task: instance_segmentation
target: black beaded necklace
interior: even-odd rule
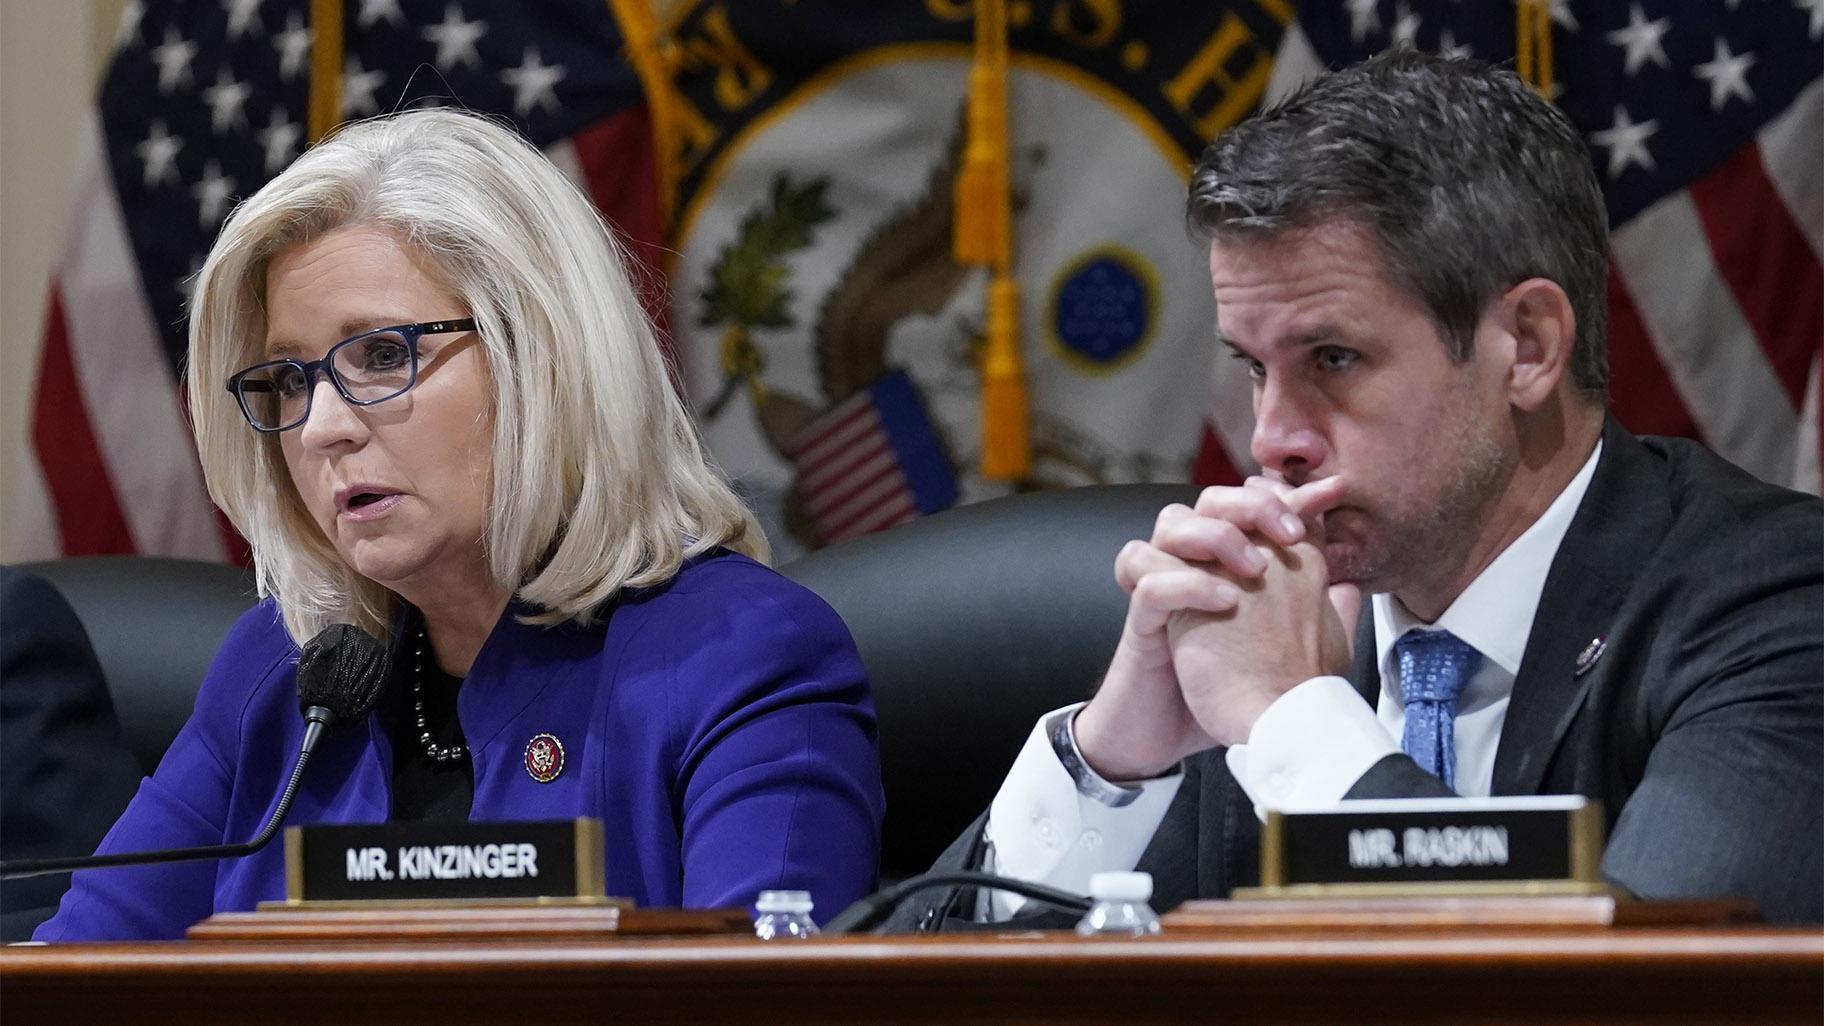
[[[452,763],[468,758],[469,752],[465,744],[440,745],[433,738],[427,719],[423,686],[423,658],[427,639],[424,629],[420,627],[416,638],[412,684],[415,719],[420,741],[427,756],[434,762],[440,765]]]

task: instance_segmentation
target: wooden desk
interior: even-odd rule
[[[1082,941],[1070,935],[978,935],[763,943],[740,937],[359,943],[225,941],[0,949],[0,1020],[9,1026],[37,1023],[365,1023],[410,1024],[732,1023],[1205,1022],[1229,1024],[1794,1023],[1824,1022],[1824,936],[1817,931],[1746,928],[1679,929],[1254,933],[1241,940],[1197,937]]]

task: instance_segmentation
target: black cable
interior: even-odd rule
[[[350,624],[331,624],[302,647],[297,665],[298,706],[306,724],[296,763],[275,810],[260,832],[248,842],[176,849],[83,856],[0,861],[0,879],[14,879],[64,871],[245,856],[261,849],[272,839],[287,814],[313,750],[326,731],[361,721],[373,709],[389,677],[390,657],[387,647],[374,636]]]
[[[823,932],[834,935],[871,931],[895,911],[912,894],[932,887],[955,886],[972,886],[1010,892],[1079,915],[1087,912],[1093,903],[1090,898],[1044,885],[979,871],[950,871],[922,875],[881,890],[852,904],[827,924]]]
[[[324,729],[322,721],[312,720],[307,725],[305,740],[289,780],[272,815],[259,834],[247,842],[166,850],[0,861],[0,881],[75,870],[246,856],[259,850],[269,843],[287,814],[313,750]]]

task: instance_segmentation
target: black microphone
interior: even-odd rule
[[[914,893],[934,887],[947,886],[969,886],[1008,891],[1078,915],[1086,913],[1093,904],[1089,898],[1044,885],[979,871],[951,871],[924,874],[883,889],[850,905],[827,924],[823,932],[832,935],[869,932],[883,922]]]
[[[323,630],[305,645],[298,661],[297,678],[300,709],[307,724],[297,760],[277,806],[263,829],[249,842],[156,851],[0,861],[0,880],[75,870],[241,856],[257,852],[273,838],[288,811],[312,752],[325,732],[363,718],[376,703],[388,679],[389,657],[385,644],[352,624],[335,624]]]

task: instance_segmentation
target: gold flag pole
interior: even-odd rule
[[[1548,0],[1518,0],[1516,8],[1516,69],[1522,78],[1530,84],[1541,97],[1551,103],[1555,90],[1550,11]]]
[[[311,0],[310,12],[312,35],[312,50],[308,105],[308,139],[312,145],[330,133],[341,120],[341,76],[344,44],[343,35],[343,0]]]

